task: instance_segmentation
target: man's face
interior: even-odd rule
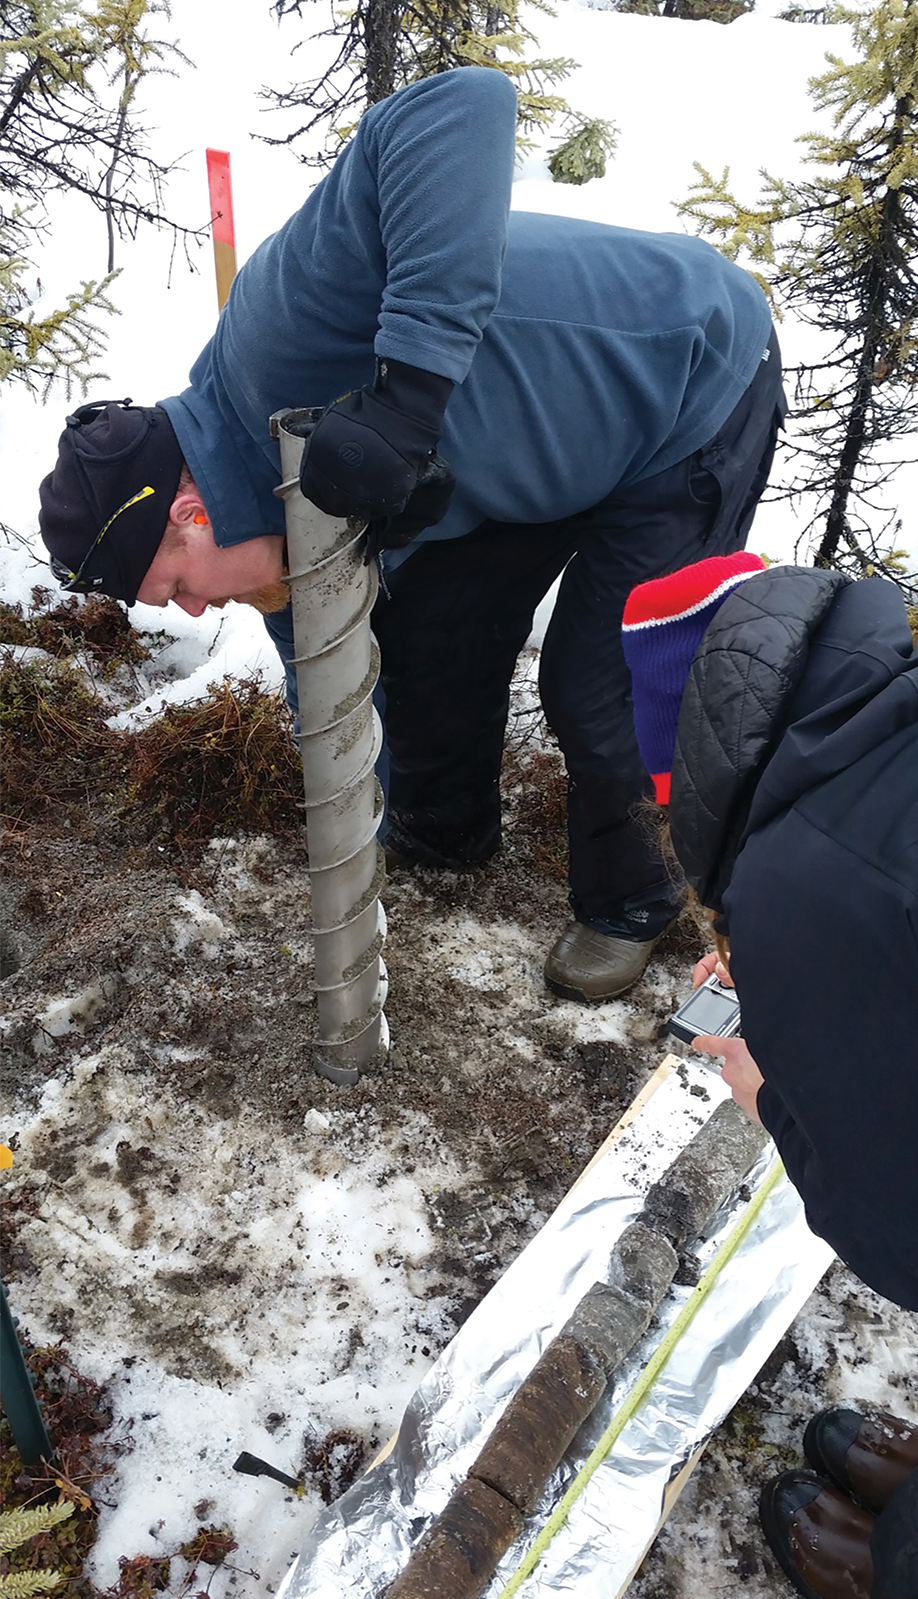
[[[138,602],[161,608],[173,601],[191,616],[198,617],[211,605],[222,606],[230,599],[253,605],[263,613],[284,610],[290,594],[282,580],[284,568],[284,540],[282,536],[266,535],[223,549],[215,545],[210,527],[190,523],[180,529],[170,526],[137,594]]]

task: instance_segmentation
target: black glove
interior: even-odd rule
[[[410,496],[404,510],[395,516],[371,518],[368,526],[365,559],[367,564],[384,549],[403,548],[427,528],[439,522],[445,514],[455,487],[456,479],[448,463],[434,451],[422,464],[415,489]]]
[[[404,511],[419,482],[420,472],[434,451],[442,431],[443,415],[454,385],[451,380],[396,360],[379,359],[374,385],[346,394],[325,409],[304,448],[300,471],[302,495],[328,514],[362,520],[396,517]]]

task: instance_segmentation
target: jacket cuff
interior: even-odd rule
[[[443,416],[454,387],[453,381],[443,376],[389,357],[377,357],[375,386],[377,393],[385,394],[390,404],[404,414],[435,429],[438,436],[442,431]]]

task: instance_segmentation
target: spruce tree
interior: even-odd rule
[[[498,5],[485,0],[359,0],[317,37],[331,37],[341,41],[334,62],[320,77],[294,84],[285,90],[262,89],[262,96],[274,109],[302,109],[305,119],[285,137],[266,137],[265,143],[295,147],[300,138],[325,125],[326,135],[322,152],[300,156],[305,165],[327,165],[352,131],[364,110],[404,85],[457,66],[472,65],[496,66],[514,80],[518,90],[521,145],[526,146],[528,133],[548,127],[555,115],[568,110],[565,100],[552,89],[576,64],[569,58],[526,60],[525,52],[535,37],[522,21],[520,0],[504,0]],[[272,10],[279,19],[292,14],[302,19],[309,0],[274,0]],[[534,0],[539,9],[551,13],[544,0]]]
[[[615,0],[611,8],[621,12],[670,17],[682,20],[707,20],[725,24],[730,22],[754,9],[754,0]]]
[[[778,20],[807,24],[818,24],[825,25],[828,21],[828,8],[824,6],[810,8],[794,3],[778,15]]]
[[[830,20],[850,24],[856,53],[850,63],[828,55],[828,71],[810,81],[811,97],[818,108],[830,111],[832,132],[805,134],[808,174],[792,182],[764,174],[764,192],[755,206],[742,205],[729,189],[729,168],[719,180],[701,168],[690,199],[680,207],[730,258],[747,260],[780,311],[786,309],[822,335],[823,354],[794,368],[795,416],[800,428],[790,448],[796,474],[784,493],[813,495],[817,508],[806,530],[816,562],[860,573],[878,571],[897,580],[910,600],[916,597],[915,578],[904,570],[903,552],[890,547],[900,525],[884,503],[883,491],[899,466],[914,460],[918,404],[918,0],[881,0],[869,13],[834,7]]]
[[[136,89],[149,73],[167,70],[166,59],[180,55],[175,46],[151,36],[149,24],[156,14],[169,15],[164,0],[2,0],[0,48],[0,380],[19,381],[36,391],[61,378],[69,394],[74,382],[85,390],[104,345],[95,314],[112,310],[107,294],[114,265],[115,236],[133,236],[143,221],[189,236],[165,215],[160,187],[170,168],[152,157],[135,106]],[[41,314],[32,309],[38,293],[32,257],[48,230],[47,201],[56,191],[80,194],[103,215],[107,242],[107,272],[70,293],[62,306]]]
[[[567,120],[572,124],[571,132],[549,156],[548,167],[554,181],[578,185],[605,175],[607,160],[617,146],[618,129],[606,119],[590,118],[578,113],[570,113]]]

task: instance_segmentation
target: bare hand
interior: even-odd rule
[[[697,962],[693,970],[692,979],[693,988],[697,988],[712,975],[716,976],[718,980],[723,986],[731,988],[735,986],[728,969],[725,965],[716,951],[712,951]]]
[[[724,1061],[722,1072],[723,1079],[730,1089],[735,1102],[753,1122],[761,1123],[757,1108],[757,1096],[764,1080],[743,1039],[738,1037],[720,1037],[712,1035],[700,1035],[693,1040],[692,1047],[697,1051],[721,1057]]]

